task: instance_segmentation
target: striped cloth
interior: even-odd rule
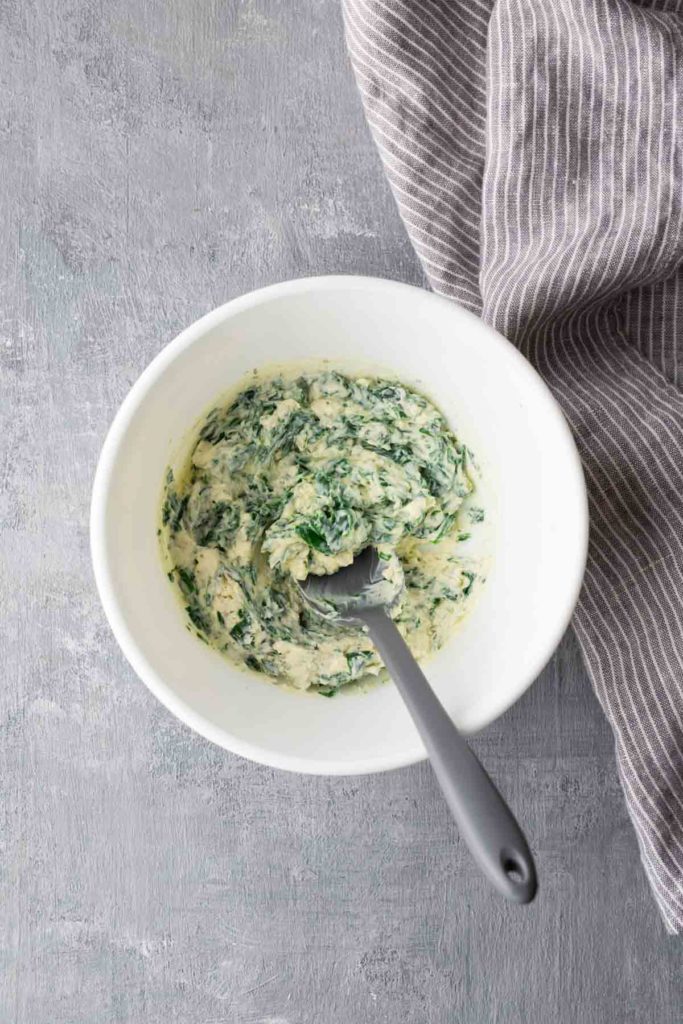
[[[592,534],[587,575],[574,622],[592,682],[614,731],[619,773],[647,875],[669,932],[683,928],[683,400],[677,343],[683,324],[683,141],[680,130],[683,81],[683,3],[610,0],[343,0],[347,41],[366,113],[402,216],[433,289],[476,312],[519,346],[549,383],[569,419],[580,449],[590,491]]]

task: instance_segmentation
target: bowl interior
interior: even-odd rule
[[[186,631],[182,610],[164,575],[155,535],[164,469],[179,458],[190,427],[215,399],[256,366],[324,358],[349,367],[382,367],[424,391],[440,406],[461,438],[475,451],[484,471],[488,508],[493,514],[491,570],[478,602],[455,636],[427,666],[429,678],[456,723],[467,732],[483,727],[513,702],[533,680],[556,647],[572,612],[584,568],[587,528],[585,489],[577,453],[564,419],[541,379],[507,341],[452,303],[406,285],[355,278],[331,278],[289,283],[238,300],[200,320],[166,348],[138,381],[120,411],[105,444],[95,484],[92,513],[92,545],[96,577],[107,615],[126,656],[143,680],[172,711],[204,735],[227,748],[265,763],[296,770],[337,773],[381,770],[424,757],[424,749],[393,685],[380,685],[363,694],[342,692],[332,700],[287,692],[255,676],[245,675]]]

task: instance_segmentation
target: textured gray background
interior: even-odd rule
[[[397,217],[365,126],[344,50],[337,0],[288,3],[217,0],[0,0],[0,370],[1,374],[0,493],[0,634],[5,667],[0,696],[0,1020],[32,1024],[104,1024],[110,1022],[233,1024],[499,1024],[669,1024],[681,1020],[680,945],[666,937],[649,896],[616,779],[611,736],[585,678],[573,639],[568,638],[536,687],[474,743],[531,833],[542,879],[541,896],[528,910],[503,906],[473,869],[425,765],[377,777],[331,780],[290,776],[240,761],[195,736],[158,705],[126,666],[103,619],[90,574],[87,527],[89,493],[98,451],[113,413],[139,372],[178,330],[219,303],[254,287],[297,275],[358,271],[421,283],[421,274]]]

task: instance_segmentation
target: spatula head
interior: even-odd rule
[[[353,618],[354,614],[371,607],[390,607],[399,597],[404,585],[402,569],[396,556],[382,558],[374,547],[368,547],[356,556],[353,563],[328,576],[309,575],[301,586],[304,596],[320,611],[342,618]]]

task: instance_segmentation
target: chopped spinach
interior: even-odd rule
[[[310,523],[303,523],[295,528],[297,535],[310,547],[325,554],[331,553],[328,547],[324,535]]]
[[[175,491],[169,488],[166,493],[166,498],[162,512],[162,522],[164,526],[168,526],[171,532],[177,532],[180,528],[189,499],[189,493],[181,498]]]
[[[189,570],[183,567],[176,567],[181,586],[184,592],[194,594],[198,593],[194,574]]]
[[[210,504],[198,517],[193,523],[192,532],[197,544],[204,547],[219,547],[224,549],[229,546],[240,523],[240,514],[237,508],[224,501],[219,501],[214,504]]]
[[[476,574],[470,571],[464,570],[462,574],[468,581],[466,585],[462,590],[463,596],[467,597],[471,591],[474,584],[476,578]]]
[[[196,604],[191,604],[186,606],[186,612],[191,621],[200,632],[208,632],[209,630],[208,625],[204,616],[199,608]]]

